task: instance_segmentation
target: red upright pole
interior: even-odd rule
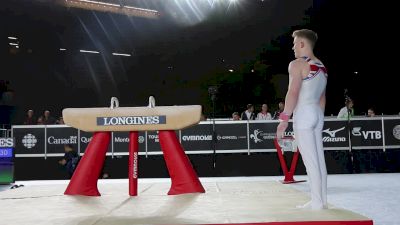
[[[287,173],[288,175],[288,170],[285,159],[284,158],[282,151],[282,148],[279,143],[277,138],[275,138],[274,142],[276,147],[278,156],[283,172],[286,178]]]
[[[136,131],[131,131],[133,132],[129,132],[129,140],[130,138],[129,147],[129,163],[128,167],[129,187],[129,195],[132,196],[137,196],[138,180],[138,151],[139,147],[138,142],[138,132]]]

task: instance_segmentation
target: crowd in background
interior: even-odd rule
[[[60,124],[64,124],[63,118],[62,117],[58,117],[58,119],[54,118],[51,114],[49,110],[45,110],[41,116],[37,117],[32,109],[31,109],[27,111],[25,119],[23,123],[25,125],[45,125]]]
[[[265,103],[257,107],[252,104],[248,104],[242,112],[237,111],[232,113],[231,120],[274,120],[278,119],[281,112],[283,112],[285,104],[284,101],[280,101],[277,106],[277,110],[273,112],[269,111],[269,106]],[[9,118],[13,111],[12,105],[15,94],[8,81],[0,80],[0,97],[1,117],[0,124],[10,124],[10,119]],[[60,124],[64,124],[62,116],[54,117],[49,110],[44,110],[42,114],[37,114],[31,109],[26,111],[25,119],[18,124],[31,125],[43,125]],[[354,117],[356,115],[354,109],[354,103],[352,99],[348,98],[345,103],[344,107],[340,109],[337,115],[337,118],[346,119]],[[368,108],[368,110],[360,114],[365,114],[362,116],[372,117],[376,116],[374,108]],[[202,120],[206,120],[204,113],[202,116]]]
[[[284,111],[285,104],[282,100],[278,104],[278,109],[272,113],[270,112],[267,104],[262,104],[259,111],[257,112],[253,104],[248,104],[245,110],[241,113],[237,112],[233,112],[232,115],[231,120],[278,120],[280,113]],[[26,113],[25,119],[23,123],[25,125],[45,125],[60,124],[64,124],[63,117],[57,117],[57,119],[51,115],[50,110],[45,110],[42,115],[37,117],[32,109],[29,109]],[[337,118],[345,119],[354,117],[354,102],[350,99],[345,103],[345,107],[341,108],[337,116]],[[373,108],[369,108],[365,116],[370,117],[375,117],[375,112]],[[206,120],[205,116],[202,114],[202,120]]]
[[[272,115],[269,111],[268,104],[262,104],[261,109],[257,114],[255,111],[255,106],[252,104],[248,104],[246,109],[241,113],[237,112],[233,112],[231,119],[234,120],[278,120],[280,113],[284,111],[285,104],[282,100],[278,104],[278,108]],[[345,102],[345,107],[341,108],[337,116],[338,119],[346,119],[354,117],[355,113],[354,110],[354,104],[353,100],[349,98]],[[367,113],[364,115],[367,117],[374,117],[376,116],[374,108],[368,108]]]
[[[255,106],[252,104],[248,104],[246,108],[248,108],[240,114],[238,113],[240,112],[234,112],[232,115],[232,120],[269,120],[278,119],[281,112],[283,112],[285,103],[282,100],[278,105],[278,110],[276,110],[272,115],[269,111],[269,108],[267,104],[263,104],[261,105],[261,109],[257,114],[255,111]]]

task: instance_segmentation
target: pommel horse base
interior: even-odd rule
[[[201,106],[197,105],[185,106],[166,106],[156,107],[154,97],[149,97],[149,107],[119,107],[118,99],[112,97],[110,108],[68,108],[63,110],[63,117],[66,124],[72,127],[88,132],[94,132],[93,137],[86,149],[85,153],[82,158],[76,169],[64,194],[69,195],[100,196],[97,186],[97,182],[104,164],[106,153],[111,137],[111,131],[129,131],[129,158],[128,162],[129,192],[129,196],[137,196],[138,164],[138,131],[159,131],[159,138],[161,147],[167,167],[172,183],[168,195],[175,195],[189,193],[204,193],[205,191],[198,177],[177,138],[174,130],[182,129],[199,123],[201,115]]]

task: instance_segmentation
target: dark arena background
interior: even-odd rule
[[[400,210],[398,193],[400,165],[400,105],[398,89],[396,55],[398,46],[393,21],[396,17],[395,7],[374,2],[333,0],[100,0],[2,0],[0,6],[0,202],[16,199],[56,196],[62,200],[64,190],[71,177],[60,161],[66,157],[66,144],[82,157],[94,134],[64,124],[63,108],[109,108],[111,97],[119,99],[119,107],[149,107],[149,95],[155,98],[156,106],[201,105],[201,122],[187,128],[175,130],[177,139],[201,181],[206,183],[206,193],[219,189],[217,182],[236,182],[241,185],[252,183],[281,180],[284,176],[274,141],[278,120],[233,120],[235,111],[240,115],[252,104],[257,114],[265,103],[272,116],[279,110],[279,102],[284,101],[288,86],[288,64],[294,59],[292,32],[299,29],[311,29],[319,35],[314,54],[323,62],[328,71],[323,139],[328,176],[329,203],[360,214],[368,219],[344,224],[373,224],[390,225],[399,224],[400,217],[393,212]],[[154,130],[138,132],[138,177],[144,180],[139,186],[140,194],[151,188],[152,179],[164,181],[171,176],[160,145],[159,132]],[[100,216],[91,213],[65,221],[58,224],[251,224],[274,224],[262,219],[244,220],[231,218],[221,221],[189,219],[180,220],[163,211],[146,219],[124,214],[128,219],[109,217],[115,212],[111,208]],[[130,139],[128,131],[112,131],[99,183],[110,186],[116,182],[127,182],[128,174]],[[20,191],[36,185],[57,185],[51,182],[60,182],[64,185],[57,191],[29,195]],[[338,118],[338,113],[345,106],[346,98],[354,102],[354,116],[350,119]],[[294,178],[307,180],[305,167],[300,156]],[[5,224],[27,224],[27,220],[19,220],[16,215],[8,217],[0,212],[0,218],[7,217]],[[296,149],[286,150],[282,152],[289,167]],[[307,183],[292,184],[298,192],[308,192]],[[275,220],[285,225],[295,221],[308,224],[294,215],[289,221]],[[35,217],[28,223],[56,224],[56,219],[45,222]],[[10,212],[18,212],[19,204],[11,202]],[[374,201],[381,202],[369,210],[364,206]],[[249,187],[238,187],[237,193],[247,193]],[[389,193],[378,198],[370,197],[380,195],[386,187]],[[292,122],[285,135],[293,135]],[[107,186],[106,195],[112,196],[114,192],[107,192],[115,187]],[[253,192],[260,194],[264,190],[262,186]],[[32,208],[43,203],[32,202]],[[250,207],[242,210],[261,210]]]

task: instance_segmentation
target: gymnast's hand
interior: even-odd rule
[[[284,133],[288,126],[288,122],[290,117],[290,115],[284,111],[280,113],[279,118],[280,123],[279,124],[277,128],[276,136],[279,140],[280,139],[284,137]]]
[[[281,121],[277,127],[276,135],[278,139],[280,139],[284,137],[284,133],[288,126],[288,121]]]

